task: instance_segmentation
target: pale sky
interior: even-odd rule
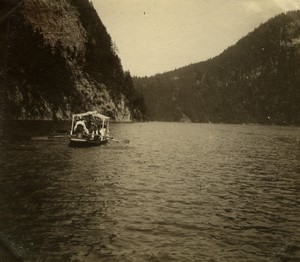
[[[290,10],[300,9],[300,0],[92,0],[95,8],[116,45],[124,69],[130,71],[133,76],[148,76],[169,71],[190,64],[206,60],[219,54],[227,47],[233,45],[241,38],[275,15]]]

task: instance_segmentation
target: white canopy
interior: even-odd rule
[[[99,113],[96,111],[88,111],[88,112],[77,114],[73,114],[72,118],[73,116],[73,118],[76,117],[82,117],[90,115],[92,115],[92,116],[100,118],[102,120],[109,120],[110,118],[104,115]]]

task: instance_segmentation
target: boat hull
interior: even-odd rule
[[[103,140],[99,139],[93,140],[81,138],[71,138],[69,142],[69,146],[72,147],[84,147],[97,146],[102,145],[107,143],[107,140],[105,139]]]

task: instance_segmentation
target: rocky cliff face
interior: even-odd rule
[[[68,119],[73,112],[80,112],[88,110],[97,110],[117,120],[126,121],[133,119],[142,118],[143,105],[141,97],[133,87],[132,81],[126,81],[131,77],[128,72],[124,72],[119,58],[115,51],[110,37],[92,5],[88,0],[33,0],[17,1],[1,0],[0,47],[1,62],[0,69],[2,80],[1,88],[4,92],[4,104],[5,116],[16,119]]]

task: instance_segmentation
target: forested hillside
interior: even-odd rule
[[[72,113],[81,112],[87,110],[97,110],[117,120],[124,120],[141,119],[143,115],[143,100],[141,96],[134,88],[130,73],[123,70],[120,59],[117,54],[110,36],[102,23],[90,1],[86,0],[62,0],[58,1],[48,0],[0,0],[0,71],[2,96],[4,107],[4,117],[11,119],[68,119]]]
[[[287,124],[300,124],[300,11],[293,11],[276,16],[263,24],[213,59],[183,67],[174,71],[156,75],[152,77],[134,78],[135,85],[144,95],[146,106],[146,114],[149,119],[157,120],[178,121],[242,123]],[[199,50],[202,44],[199,43]]]

